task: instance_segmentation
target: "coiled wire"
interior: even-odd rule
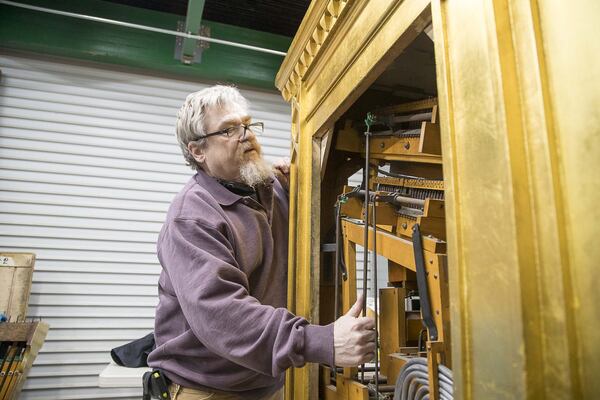
[[[395,386],[394,399],[401,400],[428,400],[430,395],[429,380],[427,364],[427,359],[422,357],[416,357],[411,359],[402,367]],[[453,400],[453,378],[452,371],[443,365],[438,365],[438,379],[440,398],[442,400]]]

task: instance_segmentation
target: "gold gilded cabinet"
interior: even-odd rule
[[[596,399],[600,391],[600,248],[598,244],[600,215],[600,68],[600,27],[595,21],[600,13],[600,2],[592,0],[574,2],[529,0],[387,0],[313,0],[278,74],[276,84],[292,108],[292,152],[289,304],[292,310],[316,322],[330,317],[319,315],[327,298],[321,285],[323,259],[321,237],[332,222],[322,208],[333,194],[322,188],[338,187],[331,169],[344,170],[344,160],[337,159],[331,149],[336,125],[422,32],[431,29],[434,42],[436,79],[443,158],[448,266],[450,289],[452,368],[454,372],[454,399]],[[288,399],[318,399],[318,366],[309,366],[289,372],[285,392]]]

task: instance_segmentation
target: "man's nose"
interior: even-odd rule
[[[254,132],[249,128],[244,128],[244,130],[239,140],[242,142],[254,139],[255,140],[256,140],[256,136]]]

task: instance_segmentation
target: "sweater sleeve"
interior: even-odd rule
[[[169,277],[182,310],[191,329],[200,342],[211,351],[233,362],[266,375],[277,376],[290,367],[300,367],[309,362],[333,365],[333,324],[322,326],[309,324],[306,319],[294,315],[284,308],[276,308],[262,304],[248,293],[248,278],[238,267],[231,244],[223,233],[216,229],[188,219],[176,219],[168,225],[159,242],[159,258]]]

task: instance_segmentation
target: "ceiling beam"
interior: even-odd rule
[[[184,65],[179,58],[174,57],[174,37],[165,34],[44,13],[0,4],[0,52],[13,51],[29,53],[38,56],[50,56],[127,67],[135,70],[174,78],[207,82],[229,82],[241,86],[274,90],[274,77],[281,63],[281,56],[213,43],[206,51],[210,52],[210,57],[204,57],[202,64]],[[133,7],[99,0],[27,0],[28,4],[82,14],[171,30],[185,19],[178,15]],[[291,38],[283,36],[215,22],[204,19],[202,24],[210,29],[212,35],[227,41],[237,42],[241,37],[248,45],[284,51],[290,46]]]

